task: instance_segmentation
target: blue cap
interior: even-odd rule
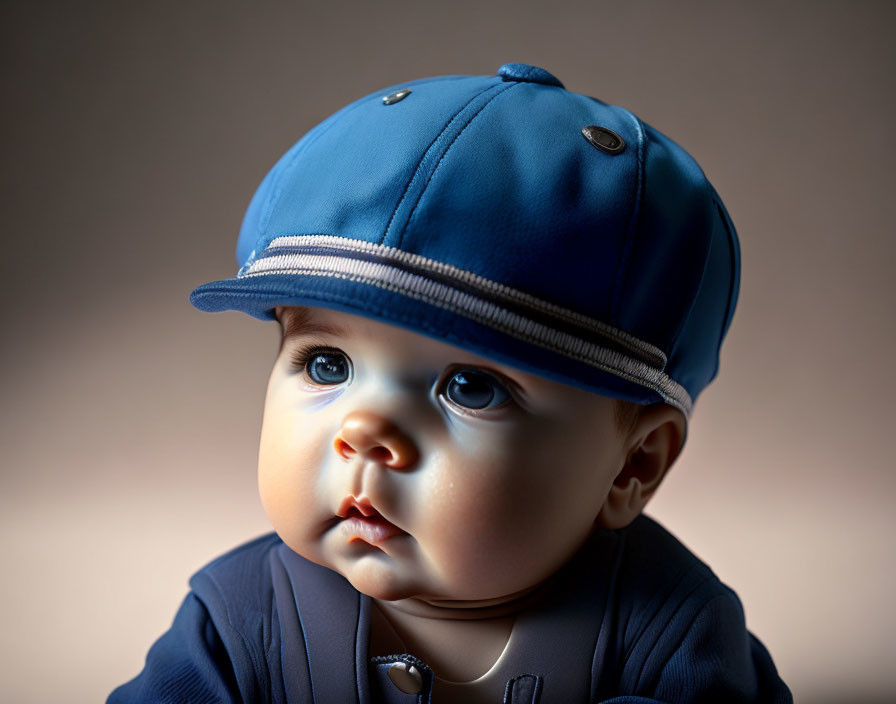
[[[348,105],[313,128],[284,155],[262,181],[245,215],[237,246],[238,275],[199,286],[191,295],[192,304],[204,311],[240,310],[268,321],[277,305],[319,306],[364,316],[411,330],[551,380],[642,404],[664,401],[689,415],[697,395],[716,376],[719,350],[737,303],[740,266],[739,243],[726,209],[696,162],[678,145],[624,108],[566,90],[558,79],[539,67],[512,63],[490,76],[440,76],[387,87]]]

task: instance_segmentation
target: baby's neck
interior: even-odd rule
[[[483,676],[494,666],[506,647],[517,616],[532,607],[542,597],[544,589],[538,586],[503,598],[485,601],[452,602],[411,598],[392,602],[373,599],[370,655],[407,652],[426,662],[437,678],[453,682],[470,682]]]

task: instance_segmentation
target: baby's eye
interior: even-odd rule
[[[493,408],[504,404],[511,396],[502,384],[489,374],[474,370],[463,370],[452,377],[446,386],[445,395],[454,404],[471,409],[477,409]]]
[[[349,379],[350,371],[350,362],[344,353],[334,350],[326,350],[318,348],[306,348],[296,352],[293,358],[293,366],[299,369],[303,369],[311,381],[318,385],[325,386],[340,384]]]

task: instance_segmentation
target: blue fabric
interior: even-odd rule
[[[739,598],[700,561],[657,523],[643,516],[622,531],[600,531],[558,575],[552,596],[531,612],[520,615],[513,631],[523,642],[505,668],[513,675],[497,685],[494,702],[499,704],[509,686],[514,700],[542,704],[587,702],[692,704],[713,702],[789,704],[793,700],[765,648],[746,628]],[[170,628],[150,649],[142,673],[110,694],[109,704],[152,702],[315,702],[319,704],[388,704],[411,701],[428,704],[433,671],[410,653],[367,660],[370,599],[357,593],[340,575],[296,555],[271,533],[227,553],[200,570],[190,580],[191,589]],[[388,658],[416,663],[423,674],[424,694],[412,697],[397,690],[388,680]],[[538,681],[538,688],[512,685]]]
[[[320,234],[391,247],[450,265],[588,318],[610,325],[660,349],[669,359],[664,372],[686,389],[692,402],[717,373],[719,349],[736,306],[741,258],[736,233],[720,198],[692,157],[670,139],[628,111],[567,90],[543,68],[507,63],[495,76],[445,76],[389,86],[353,102],[312,129],[281,158],[261,184],[246,212],[237,247],[237,262],[243,274],[276,237]],[[272,320],[274,305],[316,305],[395,323],[447,342],[474,337],[481,354],[581,388],[641,403],[664,401],[661,394],[625,376],[582,364],[524,343],[496,325],[485,335],[469,318],[404,295],[384,295],[384,289],[346,277],[275,274],[224,279],[197,287],[190,298],[203,311],[241,310],[263,320]],[[603,153],[582,136],[583,127],[598,125],[619,134],[627,146],[618,154]],[[412,92],[400,102],[385,106],[380,98],[402,87]]]
[[[501,76],[506,80],[513,80],[539,83],[547,85],[552,85],[563,88],[562,82],[552,74],[542,68],[521,63],[508,63],[501,66],[497,71],[497,75]]]

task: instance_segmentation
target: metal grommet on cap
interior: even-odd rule
[[[423,679],[419,670],[413,665],[402,662],[396,662],[389,668],[388,673],[389,678],[400,691],[410,694],[419,694],[423,687]]]
[[[383,97],[382,101],[384,105],[390,105],[400,101],[412,92],[410,89],[403,89],[389,95]]]
[[[606,153],[615,155],[621,153],[625,147],[625,142],[620,135],[604,127],[594,125],[590,125],[582,128],[582,133],[587,140],[593,145]]]

